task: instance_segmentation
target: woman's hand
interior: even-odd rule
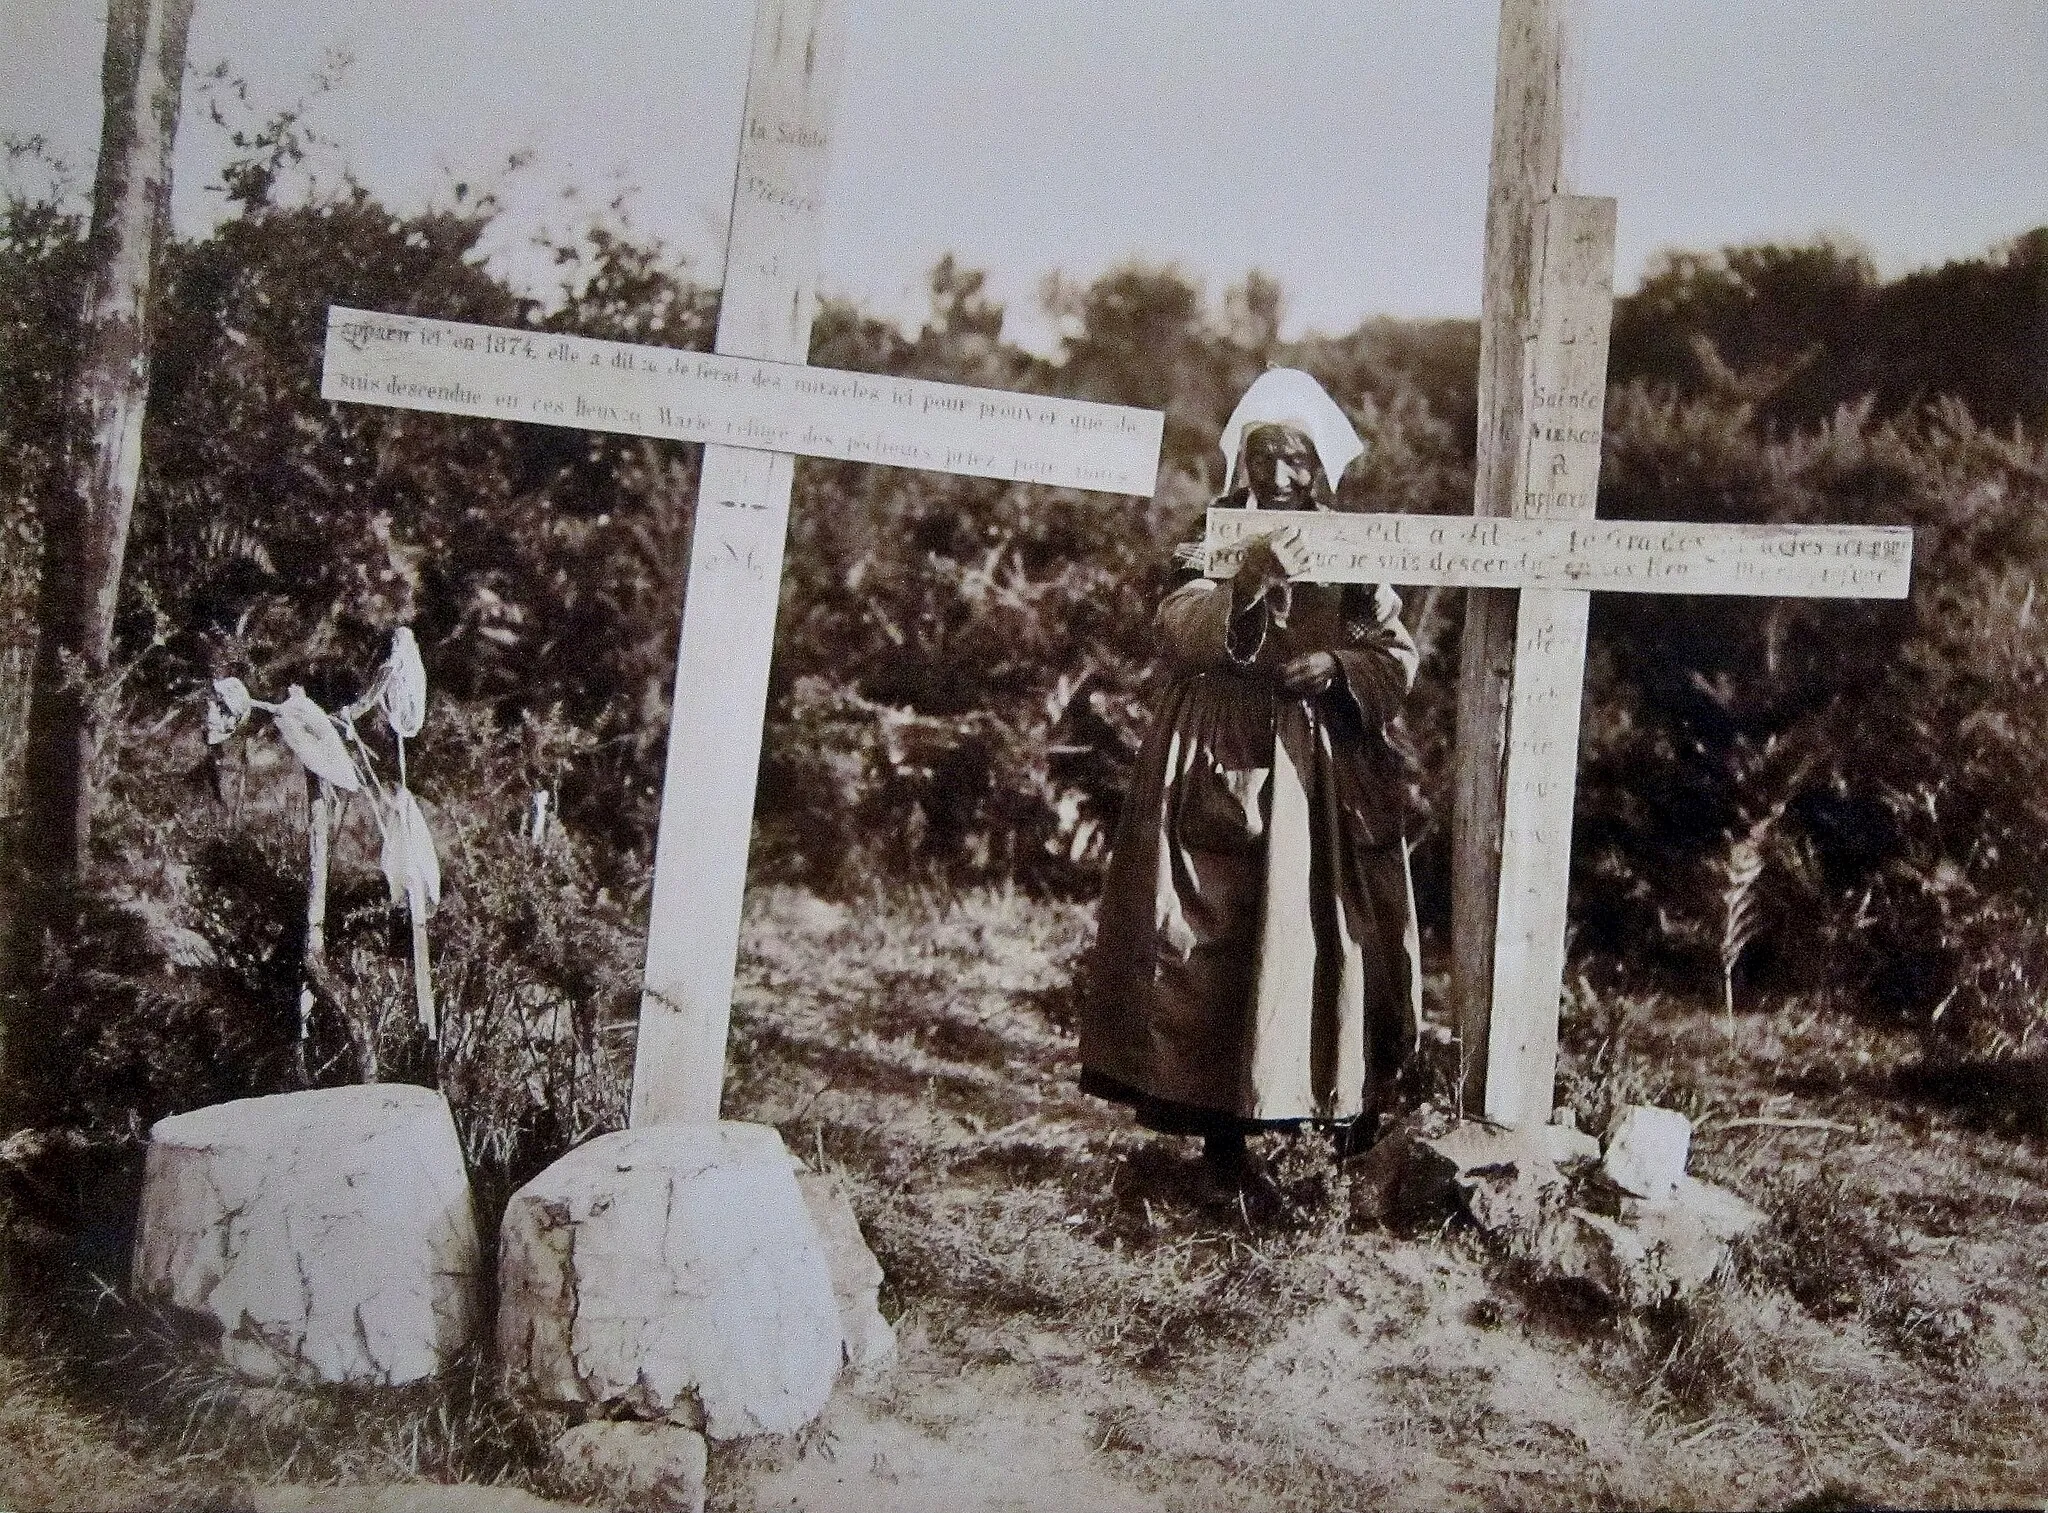
[[[1315,651],[1297,657],[1284,664],[1279,675],[1283,687],[1292,693],[1303,695],[1319,694],[1329,688],[1339,672],[1339,665],[1334,655],[1327,651]]]
[[[1308,553],[1295,526],[1287,526],[1253,541],[1247,549],[1232,579],[1233,597],[1240,608],[1249,606],[1267,590],[1306,572],[1309,565]]]

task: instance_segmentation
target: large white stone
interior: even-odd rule
[[[1603,1167],[1609,1178],[1626,1193],[1654,1200],[1671,1200],[1684,1177],[1691,1133],[1690,1120],[1673,1110],[1643,1105],[1626,1105],[1617,1111],[1610,1125]]]
[[[822,1411],[841,1364],[842,1332],[827,1263],[779,1134],[765,1126],[729,1123],[654,1125],[602,1136],[568,1154],[513,1195],[500,1232],[498,1342],[509,1389],[546,1404],[701,1425],[713,1439],[794,1431]]]
[[[131,1278],[136,1292],[217,1321],[225,1360],[238,1373],[266,1382],[396,1384],[424,1378],[449,1365],[475,1329],[479,1255],[471,1198],[458,1138],[445,1099],[427,1088],[393,1084],[312,1090],[230,1102],[162,1119],[152,1128]]]

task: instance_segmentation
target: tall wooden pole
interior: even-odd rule
[[[665,767],[630,1115],[632,1125],[718,1118],[764,710],[795,458],[788,454],[707,445],[704,453]],[[718,353],[798,363],[808,359],[825,179],[843,45],[843,0],[759,0],[716,341]]]
[[[1526,436],[1525,353],[1534,333],[1537,279],[1535,249],[1537,205],[1561,192],[1565,153],[1569,10],[1578,0],[1502,0],[1482,298],[1475,515],[1507,516],[1520,507],[1517,474]],[[1461,1086],[1466,1113],[1482,1112],[1493,987],[1509,719],[1519,597],[1514,590],[1470,590],[1461,642],[1453,824],[1452,1008],[1460,1042]]]
[[[33,669],[22,790],[24,802],[7,869],[9,919],[0,928],[0,981],[20,971],[37,954],[43,929],[71,895],[86,866],[93,801],[92,760],[99,733],[96,699],[109,669],[114,617],[139,474],[156,257],[167,226],[185,54],[194,0],[110,0],[102,79],[104,109],[77,354],[65,394],[63,471],[44,507],[37,650]],[[5,1052],[10,1070],[21,1059],[23,1026],[9,1023]]]

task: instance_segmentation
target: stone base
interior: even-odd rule
[[[1649,1308],[1681,1298],[1709,1282],[1725,1264],[1733,1241],[1763,1225],[1766,1216],[1727,1190],[1682,1175],[1669,1176],[1670,1121],[1631,1121],[1631,1130],[1648,1122],[1664,1146],[1647,1160],[1624,1146],[1622,1171],[1665,1195],[1654,1199],[1631,1195],[1617,1187],[1604,1168],[1600,1143],[1570,1127],[1552,1125],[1507,1129],[1471,1122],[1433,1129],[1413,1118],[1348,1165],[1354,1215],[1370,1219],[1418,1219],[1462,1209],[1502,1255],[1530,1264],[1540,1276],[1576,1281],[1619,1308]]]
[[[424,1088],[392,1084],[305,1091],[232,1102],[162,1119],[152,1128],[132,1271],[135,1292],[212,1320],[221,1330],[221,1351],[233,1370],[261,1382],[391,1384],[421,1379],[445,1368],[469,1341],[475,1325],[479,1256],[471,1198],[453,1119],[442,1095]]]
[[[842,1362],[843,1334],[826,1258],[780,1137],[771,1127],[730,1123],[658,1125],[603,1136],[569,1153],[512,1196],[500,1234],[498,1344],[508,1386],[517,1395],[585,1415],[672,1421],[721,1439],[798,1429],[822,1411]]]
[[[884,1273],[863,1238],[854,1210],[841,1184],[830,1176],[798,1168],[795,1177],[824,1249],[840,1320],[843,1368],[856,1388],[878,1383],[897,1359],[895,1332],[878,1308],[878,1296]]]
[[[1562,1180],[1564,1168],[1600,1159],[1599,1141],[1563,1124],[1512,1129],[1473,1121],[1453,1121],[1436,1109],[1424,1108],[1409,1115],[1364,1153],[1344,1163],[1354,1218],[1367,1222],[1420,1222],[1449,1215],[1468,1202],[1468,1179],[1475,1172],[1514,1169],[1539,1187]]]

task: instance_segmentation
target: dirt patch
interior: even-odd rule
[[[1912,1047],[1894,1034],[1794,1005],[1741,1016],[1734,1041],[1711,1005],[1585,997],[1567,1018],[1563,1091],[1591,1128],[1623,1101],[1676,1105],[1701,1123],[1694,1166],[1772,1211],[1776,1242],[1746,1248],[1729,1283],[1655,1318],[1624,1318],[1524,1276],[1457,1227],[1412,1234],[1346,1228],[1317,1142],[1270,1138],[1264,1148],[1301,1208],[1264,1229],[1193,1208],[1186,1180],[1193,1147],[1134,1130],[1122,1113],[1076,1093],[1072,1040],[1054,1013],[1087,935],[1085,912],[990,892],[923,910],[825,913],[799,896],[765,892],[753,901],[735,1035],[803,1048],[796,1062],[745,1059],[729,1108],[780,1122],[793,1146],[845,1166],[915,1346],[891,1391],[833,1425],[838,1447],[727,1485],[724,1507],[767,1509],[843,1487],[844,1506],[925,1506],[909,1488],[936,1477],[948,1508],[1090,1506],[1203,1510],[1245,1507],[1766,1506],[1813,1498],[1928,1501],[2023,1494],[2038,1468],[2023,1413],[2041,1409],[2038,1190],[2048,1164],[2031,1141],[1987,1140],[1934,1107],[1872,1093]]]
[[[1194,1144],[1137,1131],[1123,1112],[1081,1095],[1066,1006],[1088,911],[1004,893],[877,899],[857,909],[770,889],[751,899],[733,1027],[727,1114],[777,1124],[792,1149],[841,1175],[887,1275],[882,1302],[900,1332],[901,1364],[865,1398],[843,1392],[804,1434],[715,1450],[710,1501],[715,1511],[1165,1509],[1807,1507],[2015,1503],[2048,1486],[2048,1449],[2036,1432],[2048,1398],[2048,1142],[1906,1094],[1890,1072],[1918,1050],[1901,1034],[1793,1002],[1739,1015],[1733,1037],[1714,1004],[1576,994],[1565,1016],[1562,1091],[1590,1129],[1620,1102],[1662,1101],[1697,1121],[1693,1169],[1765,1208],[1769,1229],[1740,1245],[1726,1281],[1658,1315],[1624,1316],[1528,1274],[1453,1221],[1407,1230],[1356,1226],[1327,1142],[1311,1136],[1258,1141],[1293,1209],[1264,1224],[1198,1202]],[[490,1395],[490,1372],[393,1407],[352,1399],[303,1405],[257,1437],[243,1418],[129,1403],[118,1413],[79,1415],[58,1385],[0,1361],[0,1492],[20,1506],[304,1506],[420,1505],[419,1478],[509,1480],[545,1495],[539,1452]],[[236,1477],[335,1483],[313,1491],[234,1490]],[[467,1489],[512,1506],[513,1488]],[[381,1465],[402,1479],[372,1492]]]

